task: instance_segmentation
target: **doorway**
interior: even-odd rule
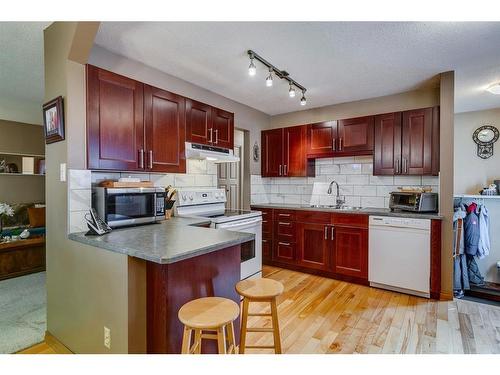
[[[231,209],[241,209],[244,207],[243,188],[245,165],[245,145],[245,133],[241,130],[235,129],[234,134],[234,155],[240,158],[240,162],[224,163],[218,164],[217,177],[218,175],[218,187],[225,189],[227,202],[226,203],[226,208]]]

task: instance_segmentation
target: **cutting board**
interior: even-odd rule
[[[103,187],[112,188],[129,188],[150,187],[154,187],[154,186],[153,182],[149,181],[133,182],[122,182],[110,180],[105,180],[100,183],[99,186]]]

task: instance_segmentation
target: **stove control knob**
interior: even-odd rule
[[[193,199],[193,195],[189,195],[189,198],[192,202]]]
[[[185,194],[182,194],[182,200],[185,201],[186,201],[187,198]]]

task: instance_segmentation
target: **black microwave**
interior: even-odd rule
[[[116,188],[94,187],[93,192],[92,203],[99,216],[111,227],[115,228],[125,226],[154,223],[165,219],[165,190],[162,188]]]

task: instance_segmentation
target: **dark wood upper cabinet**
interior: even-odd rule
[[[145,144],[146,158],[145,169],[157,172],[180,173],[185,173],[186,169],[185,148],[185,98],[180,96],[145,84],[144,89]]]
[[[354,155],[361,155],[365,154],[368,155],[373,153],[374,116],[363,117],[340,120],[338,121],[337,130],[338,139],[336,152],[337,154]]]
[[[234,142],[234,114],[217,108],[212,108],[213,135],[213,145],[218,147],[229,148],[229,149],[233,148]]]
[[[324,270],[326,271],[331,269],[330,265],[331,249],[332,248],[331,233],[333,227],[329,226],[328,223],[324,224],[316,223],[307,223],[299,222],[297,225],[297,263],[302,266],[314,269]]]
[[[143,84],[122,76],[87,64],[87,160],[89,169],[130,170],[143,170],[145,163],[143,101]]]
[[[283,133],[282,129],[272,129],[272,130],[261,131],[261,143],[262,147],[261,158],[261,173],[263,177],[277,177],[282,176],[283,154]]]
[[[402,174],[415,175],[427,175],[432,174],[432,153],[433,121],[433,108],[426,108],[403,112],[402,127],[402,146],[401,150],[402,158]]]
[[[325,157],[329,156],[333,156],[333,154],[336,150],[337,140],[337,121],[329,121],[320,123],[310,124],[307,127],[307,153],[308,157],[321,156]]]
[[[283,129],[283,150],[284,154],[283,167],[283,175],[292,177],[293,176],[299,177],[306,176],[306,169],[307,167],[305,150],[306,144],[306,133],[307,131],[306,126],[296,126]]]
[[[375,117],[374,160],[374,175],[437,175],[439,171],[439,107],[433,107],[379,115]]]
[[[401,173],[401,112],[397,112],[395,113],[384,114],[375,116],[374,125],[374,162],[373,171],[374,175],[393,175]]]
[[[201,144],[212,144],[213,140],[212,117],[212,106],[189,99],[186,99],[186,141]]]

